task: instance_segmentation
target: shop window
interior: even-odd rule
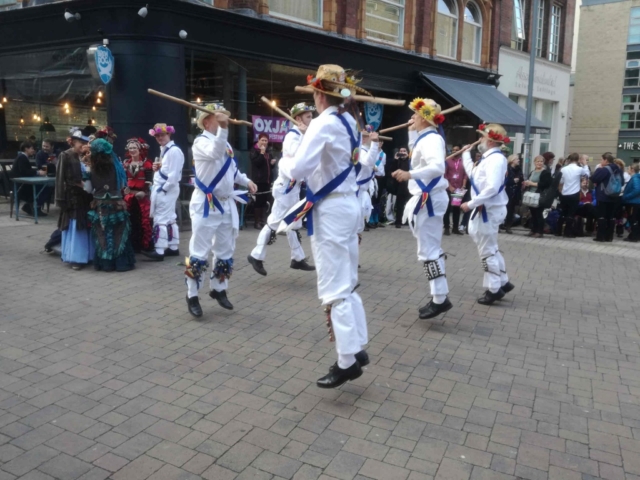
[[[513,49],[522,51],[523,49],[525,37],[525,25],[524,12],[522,0],[513,0],[513,6],[514,10],[513,12],[512,27],[511,48]]]
[[[367,0],[366,5],[365,30],[367,38],[373,39],[400,45],[403,43],[403,30],[404,20],[405,0]]]
[[[640,7],[631,8],[630,19],[628,34],[628,39],[627,43],[630,45],[635,44],[640,44]]]
[[[552,8],[550,29],[549,36],[549,50],[548,59],[551,61],[558,62],[559,60],[560,37],[562,10],[559,6],[553,4]]]
[[[555,106],[554,102],[545,101],[541,100],[537,100],[535,106],[536,117],[551,128],[545,132],[547,133],[539,133],[539,154],[546,152],[551,150],[551,132],[553,128],[553,119]]]
[[[540,0],[539,4],[538,15],[537,30],[536,53],[536,57],[542,57],[543,55],[544,26],[544,16],[545,8],[544,1]]]
[[[455,58],[456,56],[458,29],[458,10],[453,0],[438,0],[438,5],[436,43],[437,54],[440,56]]]
[[[462,56],[462,60],[479,64],[481,56],[482,32],[482,19],[478,7],[470,1],[465,8],[464,17],[463,35]]]
[[[624,85],[626,87],[635,87],[639,86],[640,70],[640,60],[627,60],[626,65]]]
[[[635,129],[640,129],[640,95],[631,94],[633,95],[623,95],[622,100],[622,107],[620,128],[624,130]]]
[[[315,26],[322,25],[322,0],[269,0],[269,13],[274,16],[286,19],[290,19],[298,22],[310,24]]]

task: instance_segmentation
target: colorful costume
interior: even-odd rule
[[[141,139],[134,139],[127,141],[127,148],[132,144],[136,145],[140,152],[139,161],[135,162],[127,155],[124,166],[127,177],[127,188],[124,197],[131,223],[131,242],[135,252],[152,249],[153,245],[152,238],[152,225],[150,215],[150,190],[148,182],[153,177],[152,163],[147,157],[149,146]]]

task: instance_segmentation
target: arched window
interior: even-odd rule
[[[479,64],[481,56],[482,32],[482,18],[478,7],[470,1],[465,8],[464,17],[463,37],[462,60],[465,61]]]
[[[438,55],[452,58],[456,58],[458,23],[458,10],[453,0],[438,0],[438,9],[436,29],[436,47]]]

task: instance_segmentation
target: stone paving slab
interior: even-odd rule
[[[315,275],[288,269],[289,255],[284,236],[268,250],[267,277],[257,276],[245,260],[258,234],[252,227],[240,233],[229,297],[236,309],[224,311],[202,291],[203,319],[195,320],[186,312],[184,284],[179,259],[157,263],[139,262],[135,271],[120,274],[70,270],[54,256],[38,254],[55,225],[56,211],[35,226],[31,219],[9,220],[6,204],[0,204],[0,275],[3,280],[0,301],[0,479],[190,479],[455,480],[459,479],[640,480],[640,383],[638,297],[640,249],[619,241],[602,246],[588,240],[564,240],[551,237],[536,241],[519,234],[499,237],[516,290],[497,306],[485,307],[474,302],[482,292],[480,263],[470,237],[444,237],[453,310],[433,321],[419,321],[416,310],[428,300],[427,285],[416,257],[416,244],[408,229],[385,228],[365,233],[361,249],[360,289],[369,321],[371,362],[362,378],[331,391],[317,389],[314,383],[335,360],[333,345],[329,344],[316,291]],[[182,232],[181,251],[186,254],[190,232]],[[310,255],[309,240],[304,236],[303,246]]]

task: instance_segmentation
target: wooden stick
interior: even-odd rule
[[[205,108],[198,105],[193,104],[187,101],[152,89],[148,89],[148,93],[174,102],[194,109],[205,113],[212,114],[214,113]],[[229,118],[230,123],[235,125],[239,125],[254,126],[251,122]]]
[[[459,151],[446,157],[446,160],[448,160],[456,157],[461,155],[465,152],[470,150],[481,142],[482,139],[477,140],[477,141],[470,145],[466,148],[462,149]]]
[[[263,96],[262,95],[261,99],[264,103],[271,107],[274,111],[278,113],[285,118],[291,122],[295,125],[299,125],[299,123],[290,115],[273,104],[270,100]]]
[[[408,122],[403,124],[381,130],[380,129],[380,133],[386,133],[397,130],[401,129],[406,128],[410,126],[410,122]],[[454,112],[463,108],[461,104],[459,104],[455,106],[445,110],[441,112],[442,115],[446,115],[450,113]]]
[[[375,103],[392,106],[402,106],[406,104],[406,100],[401,100],[391,99],[380,97],[372,97],[365,95],[354,95],[355,101]],[[303,93],[313,94],[314,89],[310,87],[296,86],[295,89],[296,92]]]

